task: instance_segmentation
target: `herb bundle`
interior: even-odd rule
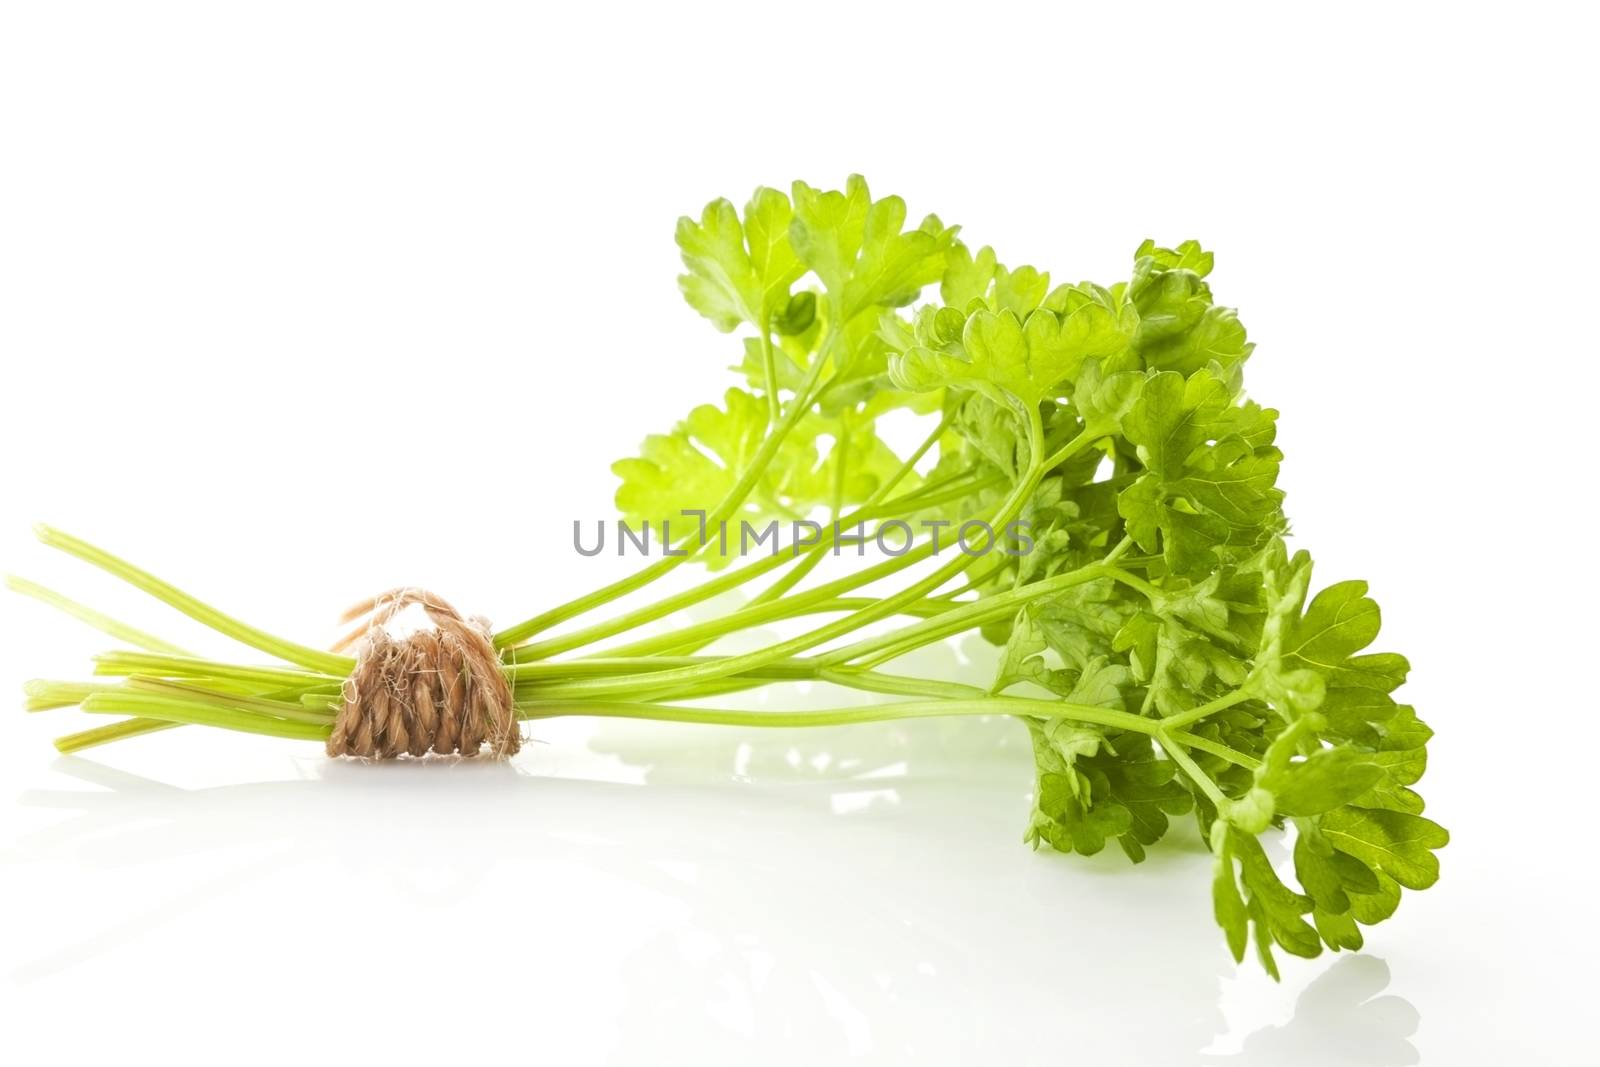
[[[1274,412],[1244,397],[1241,371],[1253,348],[1235,312],[1212,301],[1212,256],[1193,243],[1138,248],[1130,277],[1113,285],[1057,284],[1034,267],[1006,268],[988,246],[974,251],[934,215],[909,229],[900,198],[875,199],[855,176],[840,191],[758,189],[742,212],[725,199],[678,223],[685,299],[723,333],[739,333],[739,383],[615,465],[621,514],[680,550],[619,581],[495,633],[473,628],[432,595],[405,589],[362,606],[381,622],[403,603],[422,603],[442,628],[414,644],[385,639],[375,623],[355,657],[267,635],[82,540],[42,527],[42,540],[99,567],[278,662],[255,666],[206,660],[18,578],[11,587],[70,611],[131,647],[95,659],[96,682],[33,681],[26,687],[30,710],[76,706],[117,720],[58,740],[64,753],[186,723],[330,743],[330,751],[383,755],[479,751],[491,712],[528,720],[572,714],[785,728],[950,715],[1014,716],[1029,730],[1038,767],[1028,842],[1091,855],[1112,842],[1137,863],[1180,816],[1193,816],[1215,855],[1214,911],[1236,960],[1252,939],[1264,967],[1275,976],[1274,946],[1301,957],[1362,946],[1362,929],[1393,914],[1402,891],[1432,885],[1447,832],[1425,817],[1417,792],[1431,730],[1393,696],[1409,669],[1403,656],[1365,651],[1379,633],[1379,610],[1361,581],[1340,582],[1310,596],[1311,557],[1286,550]],[[975,629],[1003,648],[997,675],[982,686],[894,674],[898,656]],[[729,710],[695,701],[798,679],[902,699],[806,711]],[[824,514],[811,539],[741,559],[727,524]],[[848,528],[892,539],[896,552],[826,583],[806,582]],[[596,621],[570,625],[693,560],[709,568],[699,585]],[[750,600],[719,618],[641,637],[632,632],[718,594],[764,579]],[[751,652],[705,652],[720,637],[799,618],[801,633]],[[879,419],[901,409],[924,416],[929,430],[917,449],[901,456],[879,435]],[[1281,877],[1260,839],[1293,824],[1292,879]],[[967,550],[974,528],[986,551]]]

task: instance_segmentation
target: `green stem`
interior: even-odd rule
[[[1154,739],[1167,754],[1206,795],[1220,811],[1229,803],[1229,799],[1214,782],[1193,760],[1165,729],[1158,727],[1153,731]]]
[[[626,578],[605,586],[499,632],[494,637],[495,646],[502,648],[519,644],[533,635],[639,589],[671,572],[704,549],[703,543],[694,550],[668,556]],[[738,480],[704,522],[704,529],[716,528],[734,514],[755,487],[784,440],[810,410],[814,392],[826,360],[820,352],[807,378],[793,399],[792,408],[774,430],[767,435]]]
[[[122,721],[65,735],[56,739],[54,744],[59,753],[69,755],[92,747],[183,725],[178,722],[147,718],[131,718]]]
[[[24,682],[23,689],[25,697],[24,710],[33,713],[77,706],[92,693],[113,691],[121,687],[118,683],[90,683],[45,679],[32,679]]]
[[[760,651],[730,657],[721,663],[666,670],[635,678],[596,679],[572,683],[567,689],[584,695],[608,696],[646,690],[654,695],[676,692],[676,687],[727,676],[752,667],[794,655],[898,612],[905,605],[923,598],[966,569],[978,557],[962,554],[929,576],[861,611]],[[1025,413],[1028,428],[1029,452],[1036,460],[989,521],[992,529],[1003,529],[1021,510],[1034,491],[1045,468],[1037,462],[1043,437],[1042,423],[1037,407],[1028,406]],[[1061,458],[1071,454],[1071,450],[1093,442],[1086,432],[1062,449]]]
[[[963,500],[986,489],[1002,486],[1005,482],[1004,475],[995,474],[985,477],[975,477],[968,472],[930,482],[890,502],[894,510],[888,510],[888,505],[875,509],[865,517],[870,518],[893,518],[919,511],[927,511],[949,502]]]
[[[610,701],[581,702],[538,700],[517,703],[519,714],[526,719],[578,716],[612,717],[674,722],[757,727],[814,727],[949,716],[996,715],[1063,718],[1089,724],[1153,735],[1158,730],[1154,721],[1112,709],[1054,701],[1006,697],[985,697],[973,699],[935,699],[812,711],[776,711],[694,708],[658,703]]]
[[[844,500],[844,490],[850,434],[850,423],[842,418],[839,424],[839,431],[834,452],[839,458],[835,466],[830,492],[829,511],[831,520],[837,521],[843,510]]]
[[[304,722],[323,723],[331,722],[332,714],[324,708],[310,707],[297,701],[293,703],[270,700],[252,696],[213,691],[201,686],[162,679],[135,676],[127,680],[123,692],[130,694],[145,694],[166,700],[201,704],[253,714]]]
[[[33,598],[70,616],[118,640],[147,651],[185,656],[190,655],[185,649],[77,602],[34,582],[15,576],[7,576],[6,583],[11,590]],[[57,748],[63,753],[178,725],[157,720],[133,719],[121,724],[93,729],[58,739]],[[77,705],[89,690],[62,703],[36,702],[31,691],[27,706],[29,710],[43,710],[47,708]],[[72,747],[61,748],[63,741]],[[55,699],[59,700],[63,694],[58,693]]]
[[[809,603],[798,608],[780,601],[776,603],[794,609],[775,618],[782,619],[817,614],[856,612],[879,603],[879,598],[865,596],[833,598]],[[927,618],[941,616],[961,606],[933,598],[925,598],[904,605],[898,614],[921,618]]]
[[[1154,604],[1158,604],[1165,599],[1165,595],[1160,589],[1149,582],[1134,575],[1123,569],[1114,567],[1107,570],[1108,576],[1140,592]]]
[[[1191,709],[1166,716],[1160,720],[1164,728],[1177,729],[1203,719],[1216,712],[1251,698],[1253,694],[1251,687],[1247,684],[1238,689]]]
[[[325,719],[319,722],[305,722],[257,715],[211,704],[132,693],[96,694],[87,698],[80,707],[86,712],[104,714],[128,714],[175,723],[209,726],[279,737],[307,740],[325,740],[332,728]]]
[[[812,573],[826,557],[824,552],[811,551],[796,565],[751,600],[747,606],[759,606],[777,601]]]
[[[585,646],[667,616],[743,584],[790,561],[794,557],[775,552],[771,556],[743,566],[684,591],[597,624],[545,641],[523,645],[514,650],[513,659],[519,662],[550,657]],[[840,526],[848,526],[864,520],[910,472],[944,431],[947,421],[942,419],[935,429],[890,478],[886,480],[862,506],[841,522]],[[831,525],[819,538],[817,544],[807,547],[806,559],[790,574],[796,582],[819,563],[835,537]],[[752,605],[773,601],[777,596],[756,597]]]
[[[888,653],[873,657],[878,663],[995,619],[1010,615],[1027,602],[1101,577],[1100,564],[1092,564],[1083,568],[976,601],[960,604],[923,622],[859,641],[819,656],[822,663],[837,665],[877,653]]]
[[[164,677],[175,676],[198,678],[213,678],[254,683],[273,688],[309,685],[324,682],[339,682],[344,675],[309,673],[280,668],[247,666],[173,655],[119,651],[94,656],[94,673],[98,675],[131,675],[140,674]]]
[[[1168,730],[1168,734],[1177,742],[1188,747],[1199,749],[1241,767],[1252,770],[1260,766],[1260,761],[1231,747],[1198,735],[1179,730]]]
[[[771,556],[713,578],[687,590],[632,611],[572,632],[542,641],[523,644],[510,650],[510,657],[517,662],[544,659],[574,650],[667,616],[719,594],[733,589],[789,561],[776,553]]]
[[[945,698],[950,699],[982,699],[989,696],[988,692],[978,687],[958,683],[893,675],[872,671],[849,669],[817,668],[813,675],[816,680],[862,691],[901,695]]]
[[[1008,564],[1001,564],[986,571],[976,577],[969,578],[967,582],[951,590],[939,594],[937,599],[955,600],[965,594],[977,591],[998,575],[1007,569]]]
[[[775,425],[780,421],[782,414],[782,404],[779,398],[775,355],[770,335],[769,322],[763,321],[760,331],[760,341],[763,363],[764,389],[768,405],[769,424]]]
[[[6,586],[13,591],[32,598],[58,610],[122,642],[148,651],[184,655],[188,654],[180,647],[83,605],[41,585],[17,576],[6,576]]]
[[[980,600],[960,603],[961,617],[955,611],[935,616],[928,622],[905,628],[837,650],[824,656],[824,660],[860,660],[859,667],[874,667],[938,640],[1003,617],[1021,605],[1041,596],[1097,578],[1096,569],[1115,560],[1132,543],[1125,539],[1100,562]]]
[[[64,551],[106,571],[216,631],[286,662],[326,673],[342,676],[349,674],[355,665],[353,659],[320,651],[275,637],[227,615],[123,560],[64,532],[40,524],[36,529],[39,539],[47,545]]]
[[[983,689],[957,683],[898,676],[852,668],[830,668],[813,658],[795,657],[749,669],[727,679],[758,683],[813,680],[865,691],[910,695],[973,698],[990,695]],[[637,672],[641,669],[684,666],[721,661],[727,657],[663,656],[619,659],[588,659],[558,663],[536,663],[507,666],[506,672],[519,698],[547,700],[561,697],[560,683],[582,677],[604,677]]]
[[[924,560],[933,554],[932,542],[926,542],[899,557],[894,557],[799,594],[764,604],[750,605],[716,619],[679,628],[671,633],[643,639],[604,651],[606,656],[637,656],[678,649],[688,645],[703,644],[718,637],[777,620],[893,574]]]

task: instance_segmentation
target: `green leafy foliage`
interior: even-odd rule
[[[923,309],[916,322],[913,344],[898,353],[891,364],[891,379],[903,389],[921,391],[950,386],[977,390],[1002,403],[1009,398],[1033,406],[1075,380],[1087,362],[1114,360],[1127,350],[1129,342],[1110,307],[1086,301],[1063,313],[1037,306],[1023,318],[1008,308],[994,312],[980,305],[968,315],[950,307]]]
[[[733,388],[726,391],[723,405],[700,405],[670,433],[652,435],[646,439],[640,456],[615,462],[612,470],[623,479],[615,500],[625,519],[642,524],[676,520],[686,511],[714,506],[731,489],[740,472],[759,447],[766,431],[767,413],[759,399],[742,390]]]
[[[1379,634],[1380,614],[1362,582],[1343,582],[1326,588],[1305,605],[1312,561],[1303,551],[1290,560],[1279,542],[1273,542],[1259,561],[1267,592],[1267,613],[1247,690],[1262,694],[1278,713],[1279,730],[1255,771],[1252,790],[1270,799],[1271,819],[1292,821],[1295,827],[1294,872],[1305,892],[1299,902],[1325,945],[1336,950],[1362,947],[1361,927],[1389,918],[1399,903],[1401,888],[1419,890],[1434,884],[1440,870],[1435,852],[1449,842],[1448,832],[1422,814],[1423,800],[1410,788],[1425,770],[1428,731],[1411,710],[1397,705],[1388,693],[1403,683],[1408,667],[1402,656],[1364,651]],[[1270,924],[1253,926],[1258,950],[1267,961],[1274,943],[1297,955],[1305,947],[1302,929]],[[1245,936],[1227,889],[1219,880],[1217,906],[1237,958]],[[1230,812],[1212,834],[1260,832]]]
[[[615,499],[623,519],[634,529],[652,528],[656,536],[676,541],[699,532],[701,522],[727,496],[765,438],[768,414],[760,399],[741,389],[729,388],[722,404],[697,406],[671,433],[648,436],[639,456],[618,461],[611,468],[621,479]],[[832,417],[809,413],[784,440],[777,459],[767,467],[734,518],[757,526],[773,519],[804,516],[820,505],[840,507],[862,503],[899,466],[901,460],[877,437],[872,419],[847,409]],[[714,541],[704,559],[718,567],[738,556],[740,547],[736,525],[728,538],[711,531],[707,538]]]
[[[1137,311],[1139,325],[1133,344],[1145,366],[1157,370],[1171,370],[1186,377],[1207,366],[1218,366],[1226,373],[1248,358],[1253,348],[1234,310],[1214,305],[1211,292],[1204,279],[1212,269],[1213,257],[1192,241],[1182,243],[1176,250],[1159,248],[1147,240],[1137,251],[1134,272],[1125,296]]]
[[[806,376],[826,360],[834,381],[776,462],[786,473],[763,479],[744,506],[759,510],[829,503],[824,485],[846,483],[845,500],[862,500],[893,471],[895,456],[873,437],[873,420],[894,407],[942,412],[947,424],[924,486],[954,486],[953,493],[907,514],[953,521],[987,513],[1006,490],[1035,478],[1017,513],[1027,522],[1031,552],[1000,562],[974,583],[976,599],[1025,596],[1023,604],[982,621],[983,633],[1004,646],[989,694],[1059,702],[1063,714],[1026,716],[1038,771],[1027,839],[1033,846],[1093,855],[1113,841],[1136,862],[1190,811],[1216,855],[1213,910],[1236,959],[1253,943],[1263,967],[1277,974],[1276,952],[1302,956],[1362,946],[1362,928],[1392,915],[1403,892],[1432,884],[1447,833],[1426,817],[1419,792],[1431,730],[1394,696],[1409,671],[1403,656],[1372,650],[1382,620],[1364,582],[1338,582],[1311,596],[1309,554],[1287,552],[1275,412],[1244,395],[1242,369],[1254,349],[1236,312],[1213,299],[1214,256],[1192,240],[1167,248],[1145,240],[1125,281],[1060,285],[1034,266],[1007,267],[991,247],[969,248],[935,217],[909,230],[902,201],[873,198],[858,177],[839,192],[794,185],[787,243],[775,238],[791,200],[760,190],[740,221],[722,200],[679,236],[691,268],[684,294],[722,329],[753,323],[781,356],[775,387],[799,397]],[[646,465],[620,464],[626,498],[663,506],[693,494],[703,507],[725,489],[765,426],[755,395],[730,393],[725,416],[696,411],[671,439],[646,442]],[[766,387],[765,346],[752,338],[741,367],[753,391]],[[824,426],[850,447],[838,457],[805,449]],[[1275,864],[1263,839],[1292,831],[1291,859]],[[802,270],[817,283],[803,306],[791,291]],[[931,302],[900,311],[936,285]]]
[[[1253,549],[1282,530],[1281,493],[1275,486],[1281,454],[1274,446],[1276,412],[1251,403],[1235,403],[1232,389],[1211,369],[1198,369],[1187,379],[1172,370],[1151,374],[1122,424],[1146,473],[1120,493],[1118,506],[1129,533],[1145,551],[1161,551],[1169,568],[1177,574],[1209,573],[1229,548]]]
[[[936,410],[939,402],[896,390],[888,380],[889,352],[874,312],[904,306],[941,278],[960,247],[955,230],[929,215],[918,227],[906,229],[906,204],[896,196],[873,200],[865,180],[856,174],[842,190],[820,190],[796,181],[791,198],[771,188],[757,188],[741,214],[726,198],[710,202],[697,219],[685,215],[678,223],[677,240],[687,272],[678,279],[686,301],[723,332],[749,328],[739,366],[749,389],[728,389],[722,406],[698,406],[669,432],[648,436],[637,455],[616,462],[618,510],[631,524],[675,527],[674,541],[694,524],[693,513],[713,514],[732,492],[773,425],[762,391],[805,408],[730,517],[753,521],[804,517],[820,506],[835,510],[864,501],[901,461],[877,434],[875,420],[894,409]],[[723,541],[700,557],[715,567],[727,562],[734,550]],[[816,280],[818,289],[794,289],[806,276]]]

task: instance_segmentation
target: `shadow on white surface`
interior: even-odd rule
[[[1412,1003],[1394,994],[1383,995],[1390,982],[1389,968],[1383,960],[1363,954],[1341,957],[1309,983],[1296,1000],[1293,1016],[1284,1024],[1263,1027],[1246,1035],[1239,1053],[1205,1059],[1210,1064],[1243,1067],[1280,1067],[1289,1063],[1317,1067],[1403,1067],[1421,1062],[1412,1041],[1421,1019]]]
[[[188,789],[77,757],[57,761],[60,785],[23,793],[42,821],[0,854],[9,879],[30,880],[42,893],[86,879],[96,884],[95,907],[66,936],[32,936],[9,977],[50,1003],[123,973],[157,946],[180,972],[197,973],[248,998],[259,972],[292,953],[283,930],[334,926],[370,949],[319,961],[322,979],[355,991],[351,1011],[381,1010],[404,975],[450,968],[491,980],[473,989],[488,1010],[514,1011],[568,1062],[660,1064],[667,1049],[700,1063],[828,1063],[856,1055],[878,1063],[1058,1062],[1065,1052],[1094,1064],[1415,1064],[1416,1009],[1385,990],[1389,971],[1376,958],[1340,958],[1303,991],[1289,1020],[1229,1034],[1252,984],[1236,981],[1208,911],[1209,860],[1190,830],[1134,871],[1121,858],[1031,854],[1019,844],[1032,771],[1025,732],[1007,720],[951,720],[791,733],[607,723],[583,744],[536,745],[514,765],[442,760],[379,767],[314,759],[296,762],[302,777]],[[1221,1043],[1235,1055],[1201,1055]]]

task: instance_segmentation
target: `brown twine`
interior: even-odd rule
[[[355,670],[344,682],[342,703],[325,749],[329,755],[386,759],[427,753],[477,755],[485,742],[496,759],[517,753],[521,739],[510,687],[493,644],[487,622],[481,618],[465,619],[443,599],[418,588],[397,588],[353,606],[340,621],[366,620],[333,647],[337,652],[359,642]],[[388,633],[385,624],[410,605],[421,605],[435,626],[399,640]]]

